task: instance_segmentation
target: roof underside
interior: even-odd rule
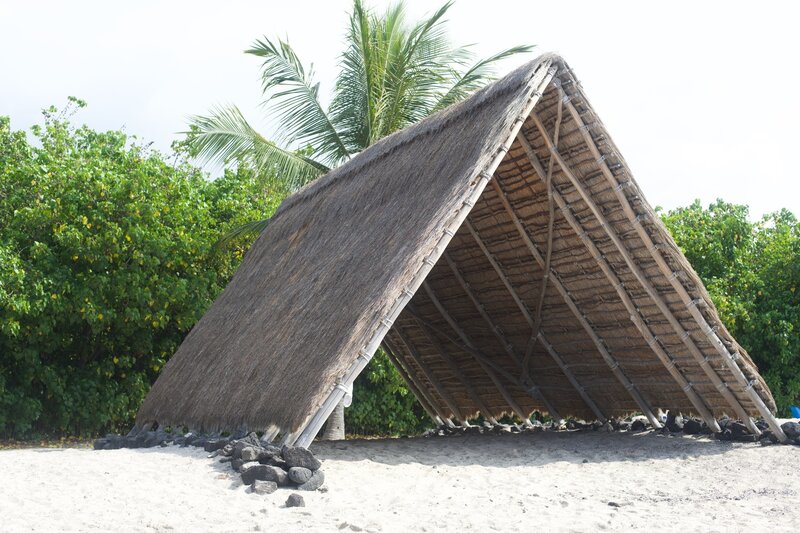
[[[463,420],[479,413],[488,418],[539,411],[588,419],[613,417],[658,408],[733,416],[759,413],[739,371],[769,408],[774,410],[773,398],[748,356],[726,331],[701,283],[641,193],[573,75],[561,59],[546,55],[463,103],[383,141],[287,201],[248,254],[235,277],[168,364],[139,412],[139,421],[180,423],[208,429],[277,428],[289,432],[302,428],[379,329],[379,323],[410,282],[481,171],[515,131],[515,119],[530,100],[531,80],[545,68],[556,72],[474,206],[419,289],[395,320],[382,342],[426,409],[436,416]],[[739,356],[733,365],[721,355],[726,350]],[[558,147],[554,157],[548,143]]]

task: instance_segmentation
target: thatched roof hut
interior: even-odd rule
[[[751,415],[764,417],[779,436],[772,395],[750,358],[725,329],[703,285],[643,195],[568,65],[559,57],[545,54],[462,102],[380,142],[287,199],[245,257],[233,279],[169,361],[139,411],[138,422],[178,423],[206,429],[263,429],[282,433],[285,442],[308,446],[335,405],[381,343],[426,410],[438,421],[463,421],[479,412],[490,421],[508,412],[526,418],[534,411],[600,420],[641,411],[658,427],[658,407],[701,415],[713,428],[723,413],[742,420],[757,434]]]

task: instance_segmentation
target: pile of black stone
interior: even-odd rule
[[[307,449],[293,446],[279,446],[265,439],[260,438],[258,434],[241,432],[227,435],[186,432],[155,427],[147,429],[135,429],[126,435],[109,434],[94,441],[94,450],[107,450],[123,448],[139,448],[166,447],[171,445],[199,447],[210,453],[209,458],[219,457],[219,463],[229,463],[232,469],[241,475],[243,483],[250,486],[252,492],[259,494],[269,494],[282,487],[306,491],[315,491],[321,488],[325,480],[320,461]]]
[[[571,419],[562,422],[558,424],[554,422],[544,423],[533,419],[529,425],[517,424],[493,424],[486,422],[480,424],[467,426],[442,426],[427,431],[424,436],[444,436],[478,434],[522,433],[548,431],[586,431],[617,432],[622,431],[639,433],[655,429],[644,415],[631,418],[589,422]],[[763,420],[754,421],[762,435],[755,435],[740,421],[722,417],[718,422],[722,431],[715,434],[709,426],[701,419],[682,416],[678,411],[668,411],[662,428],[655,433],[668,436],[687,435],[715,435],[718,440],[745,442],[759,442],[764,445],[779,442],[777,437],[770,429],[768,424]],[[791,421],[783,423],[781,427],[789,439],[789,443],[800,444],[800,424]]]

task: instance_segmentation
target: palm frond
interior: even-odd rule
[[[265,38],[257,41],[245,52],[262,58],[262,87],[267,99],[265,103],[281,125],[282,140],[287,144],[308,145],[314,146],[319,158],[337,164],[350,158],[352,154],[342,139],[319,101],[319,85],[314,82],[312,69],[305,69],[289,43],[280,39],[275,42]]]
[[[340,69],[335,86],[335,94],[330,107],[331,119],[349,151],[355,154],[370,144],[370,130],[375,110],[372,105],[373,100],[370,96],[375,85],[374,81],[369,74],[373,66],[373,47],[369,45],[371,39],[369,14],[359,0],[355,0],[346,37],[347,46],[340,59]]]
[[[470,94],[493,80],[494,66],[500,61],[514,55],[530,52],[535,46],[523,45],[510,48],[477,62],[461,74],[454,72],[454,80],[452,85],[441,97],[434,107],[433,112],[437,111],[465,98]]]
[[[261,136],[247,121],[236,106],[214,108],[209,116],[195,116],[190,118],[190,125],[193,131],[189,132],[191,144],[201,158],[225,164],[236,160],[245,162],[260,174],[291,189],[295,189],[326,173],[329,168],[315,160],[283,148]]]
[[[241,239],[253,237],[257,237],[269,224],[272,219],[263,219],[249,222],[233,228],[221,236],[219,240],[215,242],[211,249],[214,251],[220,251],[233,244],[239,243]]]

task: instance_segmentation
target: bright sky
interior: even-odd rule
[[[800,216],[800,186],[793,156],[800,145],[800,72],[798,68],[800,6],[796,3],[670,1],[659,5],[649,2],[568,2],[458,0],[448,15],[450,32],[456,44],[474,43],[480,57],[516,44],[537,44],[539,52],[556,51],[569,61],[651,203],[668,208],[687,204],[699,197],[705,204],[720,196],[728,201],[749,204],[754,217],[786,206]],[[234,103],[269,137],[270,128],[259,105],[259,61],[241,52],[258,36],[287,36],[303,61],[313,63],[326,98],[335,75],[351,0],[260,2],[191,0],[120,2],[0,0],[0,115],[9,115],[16,130],[38,122],[40,108],[63,105],[70,94],[85,99],[90,105],[77,118],[97,129],[122,129],[166,151],[191,114],[201,114],[217,103]],[[441,2],[406,1],[413,20],[439,6]],[[502,66],[501,75],[526,59],[517,58]],[[372,0],[370,4],[382,10],[387,0]]]

